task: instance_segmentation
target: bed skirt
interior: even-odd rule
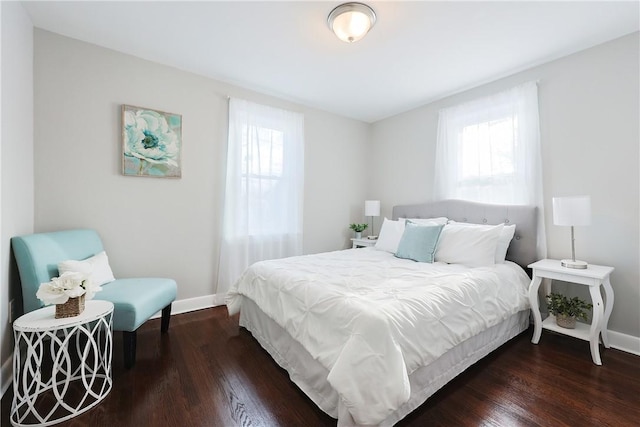
[[[327,381],[328,371],[282,328],[260,310],[251,299],[244,296],[240,313],[240,326],[246,328],[279,365],[288,372],[291,380],[322,410],[332,417],[338,419],[338,426],[354,426],[355,422],[340,400],[338,394]],[[409,375],[411,394],[409,400],[402,405],[378,425],[383,426],[392,426],[422,404],[432,395],[464,370],[528,328],[530,309],[519,312],[500,323],[457,345],[430,364],[417,369]]]

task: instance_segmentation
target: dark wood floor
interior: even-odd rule
[[[173,316],[169,334],[160,339],[159,320],[149,321],[138,332],[138,362],[132,370],[123,369],[121,336],[116,334],[114,346],[114,386],[110,394],[99,406],[63,425],[70,426],[118,426],[335,426],[336,422],[318,409],[289,380],[286,372],[278,367],[246,330],[238,328],[237,317],[229,318],[224,307]],[[611,349],[603,350],[601,367],[592,364],[587,342],[544,331],[540,345],[530,344],[531,331],[527,331],[472,367],[446,386],[398,425],[409,426],[640,426],[640,357]],[[9,389],[2,399],[1,424],[8,426],[12,394]]]

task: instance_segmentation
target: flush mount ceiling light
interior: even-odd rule
[[[357,41],[363,38],[374,25],[376,21],[376,15],[373,9],[365,4],[354,2],[350,2],[338,6],[331,11],[328,17],[328,24],[330,28],[340,40],[350,43]]]

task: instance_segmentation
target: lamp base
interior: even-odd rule
[[[561,259],[561,264],[563,267],[577,269],[586,269],[589,267],[588,266],[587,262],[576,260],[567,259],[563,259],[562,261]]]

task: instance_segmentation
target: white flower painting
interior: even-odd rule
[[[180,115],[131,106],[123,105],[122,110],[123,136],[123,175],[159,177],[172,177],[177,178],[181,177],[182,119]]]

